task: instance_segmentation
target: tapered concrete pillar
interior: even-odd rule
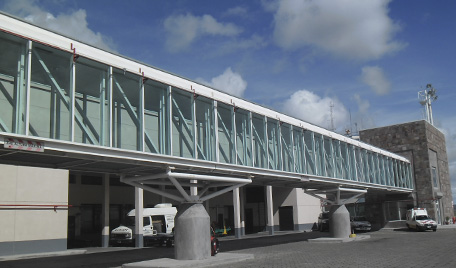
[[[175,248],[174,246],[175,259],[180,260],[201,260],[209,258],[211,255],[210,240],[210,218],[202,203],[183,203],[178,208],[178,212],[175,218]]]
[[[330,231],[330,236],[334,238],[349,238],[349,237],[351,233],[350,220],[350,216],[349,212],[345,206],[346,205],[332,205],[330,211],[330,217],[329,221]]]
[[[267,208],[267,220],[268,218],[267,225],[267,231],[268,231],[270,235],[274,235],[274,227],[273,208],[273,203],[272,190],[272,186],[266,186],[266,190]]]
[[[136,187],[135,188],[135,247],[141,248],[144,246],[143,235],[143,189]]]
[[[102,227],[103,225],[102,232],[102,247],[108,247],[109,245],[109,217],[110,199],[109,174],[104,174],[103,179],[103,189],[104,189],[102,209]]]

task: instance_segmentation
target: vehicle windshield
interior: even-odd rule
[[[416,218],[416,220],[426,220],[431,219],[426,215],[417,215]]]
[[[367,221],[367,219],[365,217],[361,216],[357,216],[352,219],[355,221]]]

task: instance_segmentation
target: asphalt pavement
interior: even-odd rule
[[[402,267],[456,267],[456,229],[451,226],[439,226],[437,232],[417,232],[404,229],[386,229],[368,233],[368,238],[350,242],[318,243],[309,243],[310,240],[322,237],[328,237],[328,233],[314,232],[276,232],[275,236],[270,236],[265,233],[247,236],[242,239],[235,239],[231,237],[221,237],[221,253],[250,255],[254,257],[224,264],[219,262],[215,266],[224,268],[251,267],[257,268],[262,267]],[[0,258],[0,267],[38,267],[57,268],[90,267],[120,267],[124,264],[168,258],[173,259],[175,249],[163,247],[151,247],[142,249],[126,248],[88,248],[76,252],[71,250],[61,256],[55,256],[43,254],[35,256],[10,256],[10,258]]]

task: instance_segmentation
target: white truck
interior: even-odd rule
[[[144,245],[153,244],[158,244],[160,245],[165,244],[169,246],[172,245],[173,239],[174,218],[177,212],[176,207],[172,207],[172,204],[166,203],[154,205],[154,208],[143,208],[143,231]],[[127,215],[127,223],[112,230],[110,239],[111,245],[135,244],[134,243],[135,210],[133,208]]]
[[[414,229],[418,231],[432,230],[435,232],[437,229],[437,223],[433,219],[429,217],[426,209],[424,208],[413,208],[415,209],[410,209],[407,211],[406,218],[406,226],[410,229]]]

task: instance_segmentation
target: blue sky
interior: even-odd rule
[[[357,130],[423,119],[423,111],[416,94],[430,83],[437,89],[438,100],[432,105],[435,124],[446,136],[448,157],[454,197],[456,197],[456,86],[456,1],[406,0],[357,0],[321,0],[317,1],[259,0],[255,1],[167,0],[94,1],[78,0],[59,0],[37,1],[8,0],[0,2],[0,10],[20,17],[39,25],[168,71],[318,125],[342,133],[347,129]],[[330,118],[330,105],[333,105],[333,127]]]

